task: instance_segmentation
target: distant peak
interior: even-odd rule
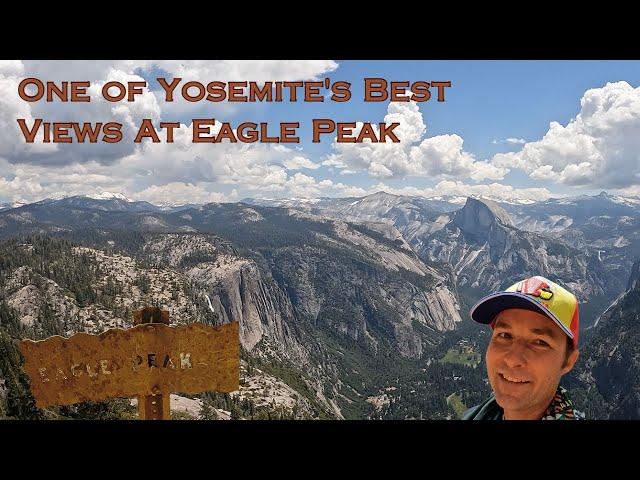
[[[398,195],[397,195],[383,191],[378,191],[374,193],[366,196],[363,198],[398,198]]]
[[[379,191],[378,191],[371,195],[388,196],[397,196],[397,195],[381,190]]]
[[[110,192],[105,191],[105,192],[96,193],[92,194],[87,194],[83,196],[93,199],[100,200],[106,200],[115,199],[122,200],[128,202],[132,202],[127,197],[120,193],[116,193]]]
[[[485,231],[494,224],[498,223],[508,226],[513,226],[513,222],[505,210],[493,201],[482,198],[468,197],[464,207],[457,212],[454,219],[454,223],[463,230],[472,233],[477,233]]]

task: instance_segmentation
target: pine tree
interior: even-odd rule
[[[201,420],[218,420],[218,416],[215,410],[207,401],[203,401],[201,410],[198,418]]]

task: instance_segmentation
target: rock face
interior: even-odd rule
[[[313,324],[325,326],[343,336],[360,343],[375,353],[382,341],[391,341],[393,348],[408,357],[419,357],[423,352],[423,342],[427,340],[415,327],[414,321],[437,333],[452,330],[461,319],[457,302],[446,281],[446,276],[421,261],[412,251],[404,249],[402,243],[396,244],[386,238],[367,235],[368,230],[353,226],[341,221],[325,221],[313,239],[304,244],[290,244],[268,251],[269,267],[273,277],[288,294],[297,317]]]
[[[633,267],[634,272],[629,281],[629,289],[602,315],[582,348],[580,366],[574,375],[579,379],[576,385],[584,388],[587,411],[593,410],[592,418],[628,419],[640,419],[640,275],[638,274],[640,262],[636,262]]]
[[[213,322],[221,324],[237,321],[240,326],[240,340],[243,347],[251,353],[261,340],[273,346],[276,351],[272,353],[285,358],[295,358],[300,362],[308,362],[306,353],[290,332],[290,325],[294,323],[293,309],[289,300],[271,279],[265,279],[254,261],[238,255],[234,248],[220,239],[213,240],[211,236],[202,235],[169,234],[155,236],[145,243],[143,250],[159,262],[165,261],[172,267],[177,268],[196,293],[201,306],[206,306],[214,316]]]
[[[500,226],[504,226],[513,227],[513,223],[505,210],[496,203],[489,200],[480,200],[475,198],[469,197],[464,207],[457,211],[453,219],[453,223],[466,233],[470,235],[476,235],[480,237],[489,237],[494,230],[498,230]]]
[[[633,264],[627,287],[627,290],[634,290],[639,288],[640,278],[640,259]]]
[[[505,288],[527,275],[543,275],[562,284],[575,293],[580,301],[591,300],[598,298],[604,299],[602,303],[609,303],[624,287],[624,283],[612,272],[602,265],[595,250],[586,248],[578,250],[558,240],[535,233],[522,231],[514,227],[507,213],[493,202],[469,198],[465,205],[443,229],[430,236],[419,253],[433,262],[450,265],[452,275],[458,287],[476,292],[475,296]]]
[[[268,374],[257,368],[248,368],[243,363],[241,366],[241,381],[240,390],[231,394],[232,396],[237,397],[242,401],[246,400],[251,401],[256,408],[263,408],[267,407],[284,410],[293,414],[295,418],[311,418],[313,414],[313,409],[308,401],[298,392],[285,383],[273,376]]]
[[[620,278],[628,278],[633,261],[640,257],[640,198],[613,196],[603,192],[596,196],[581,196],[543,201],[528,205],[503,205],[510,215],[519,229],[539,233],[559,239],[575,248],[582,249],[586,247],[597,249],[602,265],[611,270]]]
[[[452,330],[456,327],[456,323],[460,321],[460,317],[459,306],[455,298],[450,289],[444,286],[440,286],[426,293],[421,293],[419,297],[413,302],[412,307],[413,318],[423,325],[432,327],[440,331],[448,331]]]
[[[584,305],[584,316],[592,322],[611,301],[624,290],[629,268],[626,256],[633,248],[636,233],[632,231],[637,219],[627,216],[639,206],[622,204],[620,200],[602,196],[555,200],[525,205],[501,204],[482,198],[467,198],[462,208],[451,203],[379,193],[356,199],[322,199],[312,202],[287,202],[289,208],[343,220],[363,222],[364,226],[382,233],[388,238],[393,238],[393,230],[397,231],[414,251],[429,264],[436,264],[456,288],[456,297],[464,297],[465,303],[472,303],[488,291],[506,287],[526,275],[541,274],[557,281],[576,293]],[[613,220],[619,223],[615,239],[609,230]],[[610,248],[598,243],[600,237],[611,238]],[[605,222],[606,227],[598,226],[598,221]],[[624,213],[622,218],[608,217]],[[388,225],[388,231],[377,225]]]
[[[285,348],[290,345],[291,336],[287,325],[293,321],[293,314],[290,302],[275,286],[266,284],[255,263],[246,259],[219,257],[215,265],[198,265],[187,271],[187,277],[208,293],[213,309],[219,317],[221,324],[236,321],[240,322],[241,332],[241,345],[250,352],[266,335]]]

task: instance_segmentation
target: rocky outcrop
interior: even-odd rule
[[[267,335],[277,342],[285,346],[291,343],[291,336],[286,322],[293,322],[293,312],[290,302],[276,287],[265,283],[255,263],[247,259],[219,256],[216,263],[199,264],[186,272],[188,278],[206,290],[215,311],[219,316],[221,324],[236,321],[240,322],[241,340],[243,347],[250,351]]]
[[[444,275],[424,263],[412,253],[378,244],[372,239],[343,225],[336,230],[338,239],[319,234],[318,240],[325,243],[313,247],[309,246],[287,247],[276,252],[273,261],[273,276],[286,291],[299,318],[316,325],[324,325],[346,338],[366,346],[373,355],[377,354],[380,341],[391,341],[393,348],[403,356],[417,358],[424,352],[424,341],[432,341],[417,325],[433,333],[435,338],[440,333],[454,329],[461,320],[457,299],[448,286]]]
[[[627,290],[632,290],[640,288],[640,259],[633,264],[627,287]]]
[[[460,308],[454,295],[448,287],[443,286],[439,286],[427,292],[420,292],[412,303],[411,314],[411,319],[416,321],[423,325],[434,328],[436,330],[442,332],[453,330],[456,328],[456,324],[461,321],[460,312]]]
[[[596,405],[599,409],[594,409],[594,418],[627,419],[640,419],[640,282],[638,278],[638,261],[634,266],[634,273],[629,281],[629,288],[602,316],[589,334],[586,343],[581,349],[581,359],[574,375],[579,379],[579,383],[587,393],[585,400],[589,409]],[[604,405],[599,404],[604,400]]]
[[[419,252],[433,262],[450,265],[452,275],[458,287],[474,289],[483,294],[506,287],[527,275],[542,275],[558,281],[576,294],[581,301],[601,297],[611,300],[624,288],[622,280],[601,264],[596,251],[587,248],[579,250],[565,244],[559,240],[515,228],[504,210],[490,201],[470,199],[446,227],[432,235]]]
[[[513,227],[513,223],[506,211],[495,202],[488,200],[469,197],[463,208],[457,211],[453,219],[453,223],[466,233],[483,237],[487,236],[500,225],[504,226]]]
[[[61,333],[70,334],[80,327],[81,317],[81,310],[75,299],[69,297],[61,287],[53,281],[33,272],[32,268],[24,266],[15,270],[8,280],[5,286],[6,304],[17,313],[20,323],[25,326],[33,328],[37,332],[40,328],[39,323],[45,309],[50,309],[57,318]]]

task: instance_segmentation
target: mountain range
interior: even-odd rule
[[[128,326],[132,309],[154,303],[170,310],[173,321],[240,322],[244,385],[285,385],[256,399],[243,387],[232,405],[244,417],[257,405],[269,416],[274,410],[296,418],[448,418],[488,393],[481,354],[487,342],[486,331],[468,320],[468,308],[483,295],[530,275],[541,274],[569,287],[579,298],[585,333],[585,359],[570,380],[583,398],[602,406],[589,412],[597,416],[637,417],[637,399],[630,392],[640,381],[624,386],[624,373],[635,363],[630,342],[625,363],[601,362],[602,349],[625,344],[636,328],[631,319],[637,310],[637,262],[640,257],[640,200],[603,194],[521,204],[498,202],[482,198],[423,198],[380,193],[358,198],[284,199],[246,199],[237,203],[171,206],[131,201],[119,194],[65,197],[0,209],[0,308],[6,310],[1,328],[22,336],[68,335],[80,330],[95,333],[114,326]],[[220,407],[221,397],[206,397]],[[606,331],[610,341],[599,340]]]

